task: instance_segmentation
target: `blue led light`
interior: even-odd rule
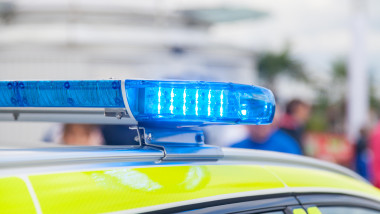
[[[121,80],[100,80],[102,81],[89,80],[85,81],[0,81],[0,107],[78,107],[109,108],[124,108],[124,104],[121,91]]]
[[[84,81],[0,81],[0,107],[77,107],[100,108],[125,108],[122,94],[122,90],[126,90],[127,100],[132,113],[137,122],[157,124],[162,122],[183,125],[218,123],[267,124],[272,121],[275,110],[275,103],[273,95],[269,90],[260,87],[228,83],[201,82],[187,81],[159,81],[125,80],[125,89],[121,87],[121,80],[86,80]]]
[[[128,102],[132,112],[137,121],[142,122],[169,122],[181,124],[192,123],[231,123],[254,124],[267,124],[271,122],[273,118],[275,110],[275,104],[274,97],[270,90],[260,87],[228,83],[198,82],[192,81],[155,81],[133,80],[126,80],[125,84]]]

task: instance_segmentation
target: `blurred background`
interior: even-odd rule
[[[258,127],[231,126],[213,127],[205,129],[207,143],[228,146],[249,148],[253,140],[272,144],[268,147],[275,148],[276,138],[283,140],[290,136],[297,144],[297,153],[324,159],[363,171],[365,177],[369,177],[367,170],[368,164],[376,155],[376,150],[371,150],[370,137],[375,136],[380,107],[380,49],[380,1],[374,0],[248,0],[205,0],[201,1],[163,0],[125,1],[107,0],[0,0],[0,80],[89,79],[129,78],[152,79],[177,79],[219,81],[261,85],[269,88],[274,92],[279,110],[275,124],[266,129],[267,136],[257,136]],[[16,123],[0,122],[0,142],[11,142],[15,144],[28,144],[50,138],[55,129],[66,130],[79,130],[72,126],[61,128],[59,124],[41,123]],[[91,132],[94,127],[85,127],[82,132]],[[95,145],[102,141],[96,132]]]

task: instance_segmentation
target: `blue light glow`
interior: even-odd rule
[[[187,109],[186,102],[186,88],[184,89],[183,98],[183,115],[186,115],[186,107]]]
[[[224,95],[223,97],[224,90],[222,90],[221,93],[220,98],[221,102],[220,111],[220,116],[223,117],[223,105],[224,101],[223,103]]]
[[[74,81],[0,81],[0,107],[77,107],[100,108],[125,108],[121,89],[126,91],[127,101],[134,117],[140,123],[158,123],[162,122],[183,125],[218,123],[233,124],[237,123],[248,124],[267,124],[272,121],[275,110],[275,103],[273,95],[269,90],[259,87],[239,84],[191,81],[156,81],[134,80],[125,80],[125,89],[121,87],[121,80],[104,80],[98,81],[94,80]]]
[[[173,102],[174,104],[174,87],[173,89],[172,87],[171,92],[170,107],[171,108],[169,108],[171,113],[173,114],[174,107]]]
[[[211,88],[208,93],[208,104],[207,102],[208,106],[208,116],[212,115],[211,114]]]
[[[159,87],[158,96],[158,114],[160,114],[161,110],[161,87]]]
[[[100,81],[90,80],[85,81],[0,81],[0,107],[75,107],[124,108],[124,104],[121,91],[121,80],[104,80]]]
[[[273,95],[269,90],[259,87],[246,85],[227,83],[200,82],[190,81],[155,81],[133,80],[126,80],[125,84],[129,106],[136,120],[140,122],[170,122],[179,124],[194,123],[231,123],[254,124],[267,124],[271,122],[273,118],[275,110],[275,103]]]
[[[199,110],[198,106],[199,100],[198,102],[199,96],[199,92],[198,94],[199,90],[200,89],[196,89],[196,105],[195,110],[197,117],[199,115],[198,112],[198,108]]]

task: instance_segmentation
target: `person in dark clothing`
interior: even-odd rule
[[[280,129],[294,139],[298,144],[301,148],[303,152],[304,151],[302,141],[304,133],[305,125],[309,117],[310,111],[310,105],[298,99],[292,99],[286,106],[286,111],[282,118],[281,117],[280,125]]]
[[[139,145],[139,142],[136,141],[137,133],[137,131],[135,130],[130,129],[128,125],[103,125],[101,128],[105,143],[105,145]]]
[[[370,180],[369,165],[369,160],[368,141],[368,131],[364,128],[360,129],[360,134],[357,140],[355,147],[355,169],[357,173],[368,180]]]
[[[246,126],[249,134],[247,138],[240,142],[230,145],[234,148],[239,148],[254,149],[272,151],[281,152],[300,155],[302,154],[301,149],[296,141],[291,137],[283,131],[278,128],[278,110],[274,119],[272,125],[254,125]]]

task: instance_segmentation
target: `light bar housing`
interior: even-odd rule
[[[186,126],[216,124],[270,124],[275,112],[275,102],[273,94],[270,90],[260,87],[240,84],[196,81],[168,81],[146,80],[71,80],[63,81],[58,81],[0,81],[0,119],[9,117],[2,117],[2,114],[13,114],[13,119],[22,119],[23,114],[31,114],[36,111],[40,116],[45,112],[81,112],[77,109],[94,109],[96,113],[104,112],[106,116],[116,115],[119,120],[115,120],[115,124],[140,124],[156,126],[165,124],[179,126]],[[98,114],[96,120],[85,120],[93,123],[103,123]],[[67,122],[71,119],[67,117],[62,121],[52,121],[55,122]],[[112,123],[108,117],[106,123]],[[42,120],[48,122],[49,118]],[[77,118],[73,123],[78,123]]]
[[[124,105],[121,88],[121,80],[103,80],[99,81],[91,80],[82,81],[72,80],[70,81],[0,81],[0,106],[3,107],[57,107],[61,108],[66,107],[78,107],[101,108],[124,108]]]
[[[229,83],[206,82],[196,81],[156,81],[134,80],[126,80],[125,85],[125,89],[127,93],[128,103],[132,113],[138,122],[153,122],[182,123],[195,124],[199,123],[206,124],[210,123],[245,124],[266,124],[271,123],[275,110],[275,104],[274,97],[271,91],[264,88],[253,86]]]

